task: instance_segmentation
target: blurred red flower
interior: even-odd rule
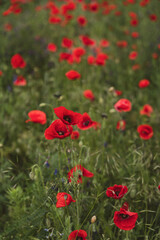
[[[148,104],[147,104],[145,105],[144,105],[142,110],[140,110],[140,114],[143,115],[148,115],[146,116],[150,117],[152,112],[153,112],[153,108]]]
[[[75,176],[77,173],[77,183],[82,183],[82,176],[91,178],[92,176],[93,178],[94,174],[86,169],[80,165],[78,165],[76,166],[69,171],[68,176],[68,181],[71,182],[73,177],[74,177],[73,175],[75,171]]]
[[[22,76],[18,76],[16,80],[15,80],[13,84],[16,86],[26,86],[27,82],[25,78]]]
[[[63,38],[62,42],[61,46],[62,44],[62,47],[67,48],[71,48],[73,44],[73,41],[72,40],[67,38]]]
[[[144,88],[149,86],[150,85],[150,81],[146,79],[143,79],[139,81],[139,88]]]
[[[157,21],[157,15],[155,14],[151,14],[149,17],[151,21]]]
[[[68,79],[71,80],[79,79],[81,76],[78,72],[74,70],[71,70],[69,71],[65,74]]]
[[[82,16],[80,16],[77,18],[77,22],[78,22],[80,26],[85,26],[87,22],[87,21],[86,17]]]
[[[114,106],[115,109],[119,112],[127,112],[131,111],[131,102],[127,99],[120,99]]]
[[[126,126],[126,121],[124,120],[119,120],[117,123],[116,129],[119,130],[123,130],[121,131],[125,130]]]
[[[109,197],[116,199],[120,199],[126,194],[128,190],[127,186],[120,185],[116,185],[116,184],[112,187],[107,188],[106,195]]]
[[[86,237],[87,237],[87,233],[83,230],[79,229],[81,230],[75,230],[72,232],[70,234],[68,238],[68,240],[87,240]]]
[[[136,213],[127,211],[123,208],[120,208],[120,211],[115,211],[114,216],[114,222],[117,227],[123,230],[127,230],[126,231],[133,229],[135,226],[136,220],[137,222],[138,214]]]
[[[49,43],[47,47],[48,50],[52,52],[56,52],[57,48],[55,44],[53,43]]]
[[[68,206],[66,205],[70,205],[71,202],[76,202],[72,197],[71,195],[64,192],[60,192],[57,194],[57,198],[56,196],[57,200],[56,207],[58,208]]]
[[[71,139],[73,140],[78,139],[80,134],[79,133],[78,131],[73,131],[71,135]]]
[[[56,120],[46,129],[44,134],[46,139],[51,140],[55,138],[57,138],[62,139],[67,137],[71,135],[73,129],[72,126],[67,126],[59,119]]]
[[[82,115],[80,113],[74,112],[65,108],[64,106],[59,106],[61,107],[54,108],[54,111],[57,117],[60,118],[63,123],[67,125],[74,125],[78,124],[81,120],[82,119]]]
[[[93,93],[89,88],[87,91],[86,89],[83,93],[84,97],[92,101],[96,100],[95,99],[95,97]]]
[[[28,113],[29,118],[27,121],[26,119],[26,123],[30,122],[30,121],[35,123],[39,123],[43,125],[44,124],[46,123],[47,119],[46,120],[46,115],[43,111],[37,110],[33,110]]]
[[[137,58],[138,54],[136,51],[132,51],[129,55],[129,59],[131,60],[135,60]]]
[[[26,66],[26,62],[24,60],[21,56],[20,54],[16,54],[11,58],[11,62],[12,68],[24,68]]]

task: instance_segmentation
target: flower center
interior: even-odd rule
[[[60,135],[64,135],[64,132],[62,131],[56,132]]]
[[[116,196],[119,196],[119,191],[115,191]]]
[[[77,237],[76,240],[83,240],[83,238],[81,237]]]
[[[120,215],[122,219],[126,219],[130,216],[125,214],[124,214],[120,214]]]
[[[64,116],[63,119],[68,122],[71,123],[71,118],[68,116]]]
[[[83,126],[88,126],[89,124],[89,120],[85,122],[83,122]]]

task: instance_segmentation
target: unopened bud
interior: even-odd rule
[[[114,87],[111,87],[107,90],[110,92],[114,92],[115,91]]]
[[[95,214],[91,219],[91,223],[95,223],[96,219],[96,218]]]

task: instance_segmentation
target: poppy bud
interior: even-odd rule
[[[94,215],[91,219],[91,223],[95,223],[96,221],[96,216]]]

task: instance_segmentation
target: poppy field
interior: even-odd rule
[[[0,240],[40,240],[44,239],[59,240],[160,240],[160,103],[159,99],[160,87],[160,0],[7,0],[0,0],[0,95],[1,106],[0,127],[1,131],[0,148]]]

